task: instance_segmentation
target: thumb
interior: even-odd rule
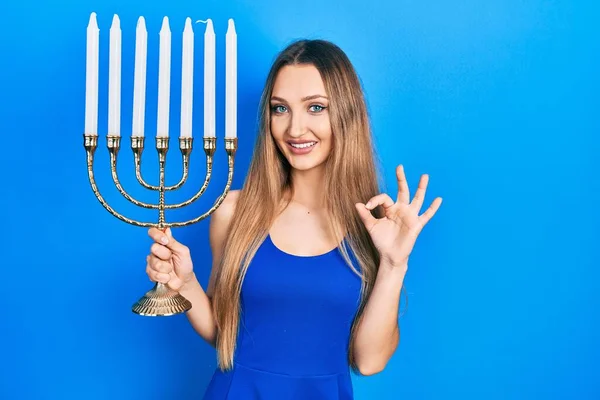
[[[371,229],[374,225],[376,221],[376,218],[371,214],[370,210],[366,208],[365,204],[361,203],[356,203],[355,206],[360,217],[367,230],[371,231]]]
[[[180,255],[184,255],[188,253],[188,248],[184,245],[179,242],[174,238],[170,227],[167,227],[164,232],[168,239],[168,243],[164,245],[175,253],[179,254]]]

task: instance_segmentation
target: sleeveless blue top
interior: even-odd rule
[[[351,327],[360,302],[361,279],[348,265],[337,248],[324,254],[315,256],[297,256],[279,250],[267,234],[248,267],[241,290],[241,314],[233,369],[224,372],[217,368],[204,396],[204,400],[352,400],[353,396],[350,368],[347,359]],[[359,264],[351,257],[354,266],[360,272]]]

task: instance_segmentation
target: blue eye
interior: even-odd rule
[[[272,106],[271,109],[274,113],[282,113],[287,111],[286,107],[282,105],[274,105],[276,106]]]
[[[327,108],[321,105],[315,104],[310,106],[310,110],[313,112],[318,113],[326,109]]]

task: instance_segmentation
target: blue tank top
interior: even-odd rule
[[[241,314],[233,369],[224,372],[217,368],[205,394],[204,400],[308,400],[349,400],[353,398],[352,382],[347,358],[351,327],[360,302],[361,279],[345,262],[338,248],[318,256],[295,256],[278,249],[268,234],[250,264],[243,282],[241,296]],[[351,257],[356,270],[360,270],[357,261]]]

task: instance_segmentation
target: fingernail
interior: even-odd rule
[[[369,202],[366,204],[366,208],[370,208],[372,206],[371,202]]]
[[[161,239],[161,243],[166,245],[168,242],[168,238],[163,236]]]

